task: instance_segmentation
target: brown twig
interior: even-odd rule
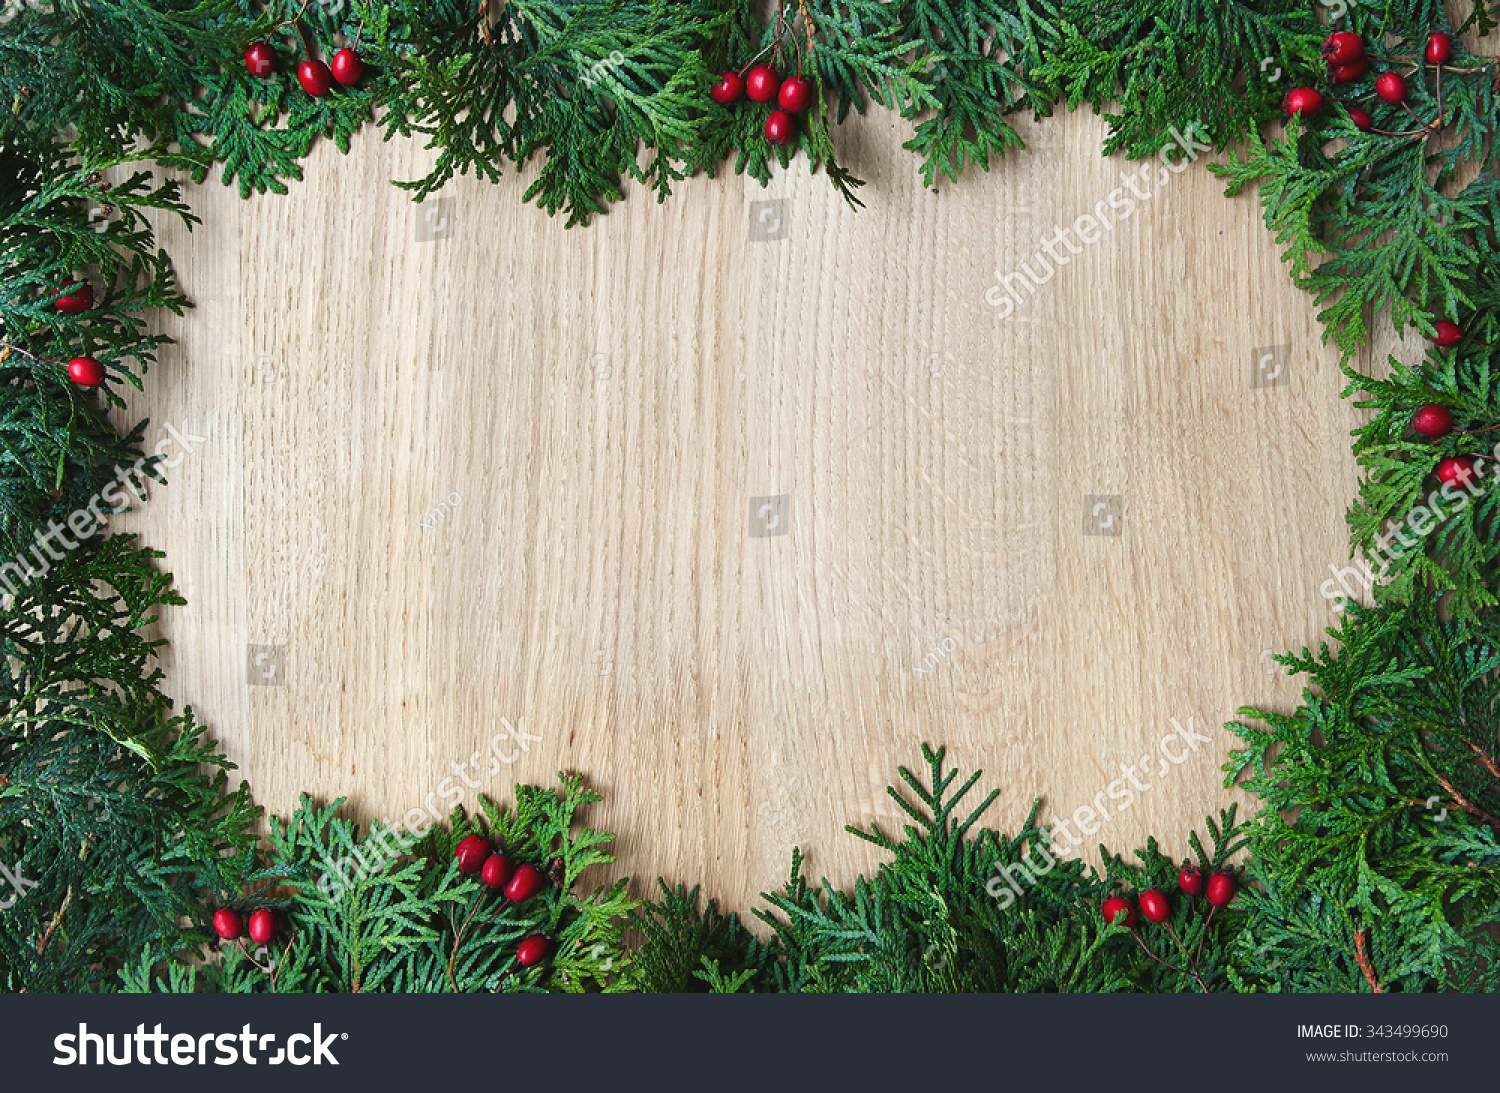
[[[1383,993],[1383,988],[1379,983],[1367,958],[1364,949],[1365,931],[1358,931],[1354,935],[1356,961],[1370,986],[1373,993]]]
[[[1481,763],[1492,776],[1500,779],[1500,769],[1492,758],[1481,748],[1477,744],[1469,743],[1469,745],[1478,757]],[[1493,426],[1490,428],[1500,428],[1500,426]]]
[[[44,955],[45,950],[55,932],[62,921],[64,915],[72,899],[73,889],[70,884],[62,904],[54,915],[51,922],[44,933],[38,944],[37,953],[39,958]]]
[[[806,0],[798,0],[803,15],[805,30],[808,46],[808,54],[811,55],[814,47],[815,27],[807,5]]]
[[[493,38],[489,13],[489,0],[480,0],[478,15],[481,36],[486,45],[493,45]]]
[[[1500,821],[1470,802],[1461,794],[1445,779],[1434,771],[1434,775],[1439,783],[1453,798],[1455,804],[1466,812],[1500,831]]]

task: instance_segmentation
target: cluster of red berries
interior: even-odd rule
[[[1206,880],[1201,872],[1193,867],[1185,867],[1179,872],[1178,885],[1181,891],[1190,897],[1202,893],[1214,908],[1225,906],[1232,901],[1237,891],[1237,885],[1232,875],[1221,872],[1212,873]],[[1164,923],[1170,914],[1170,904],[1166,895],[1158,889],[1150,888],[1141,892],[1138,898],[1140,913],[1151,923]],[[1128,897],[1114,896],[1105,901],[1101,910],[1107,924],[1120,924],[1132,929],[1137,921],[1136,906]]]
[[[249,919],[248,935],[251,941],[257,944],[265,944],[271,941],[277,931],[277,920],[274,912],[266,908],[261,908],[252,912]],[[237,940],[246,934],[245,925],[240,913],[230,908],[222,908],[213,915],[212,925],[219,937],[227,941]]]
[[[73,278],[63,283],[53,301],[53,306],[59,313],[71,315],[81,314],[93,308],[95,301],[92,287],[86,282]],[[105,369],[101,362],[91,356],[80,356],[72,359],[66,366],[69,377],[79,386],[91,388],[101,386],[105,377]]]
[[[455,849],[455,858],[460,872],[469,875],[478,874],[482,884],[491,889],[501,890],[503,897],[515,903],[521,903],[535,895],[545,886],[545,876],[532,865],[524,864],[515,868],[504,854],[496,853],[485,839],[477,835],[470,835],[461,840]],[[533,967],[547,957],[550,946],[546,937],[533,933],[521,941],[516,954],[517,962],[524,967]]]
[[[1330,79],[1335,83],[1351,82],[1360,78],[1366,73],[1369,63],[1361,36],[1349,31],[1340,31],[1330,35],[1323,44],[1322,53],[1329,66]],[[1284,111],[1290,116],[1309,118],[1321,110],[1325,101],[1323,94],[1313,87],[1297,87],[1288,92],[1283,102]],[[1387,71],[1377,77],[1374,84],[1376,96],[1384,102],[1394,105],[1404,102],[1407,90],[1406,79],[1397,72]],[[1441,66],[1452,57],[1452,41],[1449,35],[1438,31],[1430,34],[1424,53],[1427,62]],[[1372,131],[1373,120],[1368,112],[1356,106],[1348,106],[1348,115],[1357,128],[1363,131]]]
[[[1416,433],[1428,439],[1438,440],[1453,430],[1453,416],[1450,408],[1437,404],[1425,404],[1412,415],[1411,426]],[[1444,486],[1457,487],[1465,486],[1477,474],[1475,458],[1466,456],[1453,456],[1441,459],[1436,470],[1436,477]]]
[[[1192,977],[1206,994],[1208,989],[1199,971],[1198,957],[1202,949],[1201,939],[1197,956],[1191,954],[1169,922],[1171,906],[1167,896],[1159,889],[1153,887],[1142,891],[1138,898],[1140,913],[1150,923],[1162,925],[1184,957],[1184,965],[1179,967],[1163,959],[1134,931],[1137,920],[1136,905],[1126,896],[1114,896],[1105,901],[1101,910],[1106,924],[1125,926],[1132,931],[1132,938],[1151,959],[1170,969]],[[1187,866],[1179,870],[1178,881],[1179,889],[1190,898],[1202,893],[1211,906],[1209,921],[1217,910],[1233,901],[1237,888],[1236,881],[1229,872],[1215,872],[1206,878],[1198,868]]]
[[[709,95],[718,104],[728,106],[746,96],[753,102],[764,104],[775,101],[778,107],[769,114],[764,127],[765,140],[772,145],[783,146],[792,140],[796,131],[795,115],[802,113],[812,104],[813,82],[799,74],[784,80],[768,65],[760,63],[750,68],[743,78],[734,69],[722,72],[719,82],[710,87]]]
[[[1454,430],[1451,409],[1438,404],[1425,404],[1412,415],[1411,426],[1416,433],[1428,439],[1438,440]],[[1436,476],[1444,486],[1458,487],[1465,486],[1477,473],[1477,457],[1455,456],[1442,459],[1436,469]],[[1459,325],[1449,320],[1436,320],[1433,341],[1439,348],[1451,348],[1468,339]]]
[[[310,57],[299,64],[297,74],[299,82],[305,91],[313,97],[323,97],[329,94],[335,81],[344,86],[353,86],[362,78],[364,66],[359,53],[353,48],[345,47],[335,53],[330,64]],[[277,68],[277,57],[273,48],[265,41],[256,41],[246,49],[244,57],[247,70],[255,77],[262,78],[270,76]]]

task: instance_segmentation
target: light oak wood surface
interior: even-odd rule
[[[1100,155],[1104,124],[1086,112],[1022,126],[1029,148],[936,193],[922,188],[905,123],[879,111],[839,128],[840,158],[868,182],[858,214],[800,161],[765,188],[735,176],[687,181],[665,205],[638,189],[591,226],[569,230],[519,199],[530,173],[489,185],[460,178],[422,207],[387,182],[422,175],[433,153],[367,130],[346,157],[323,145],[289,195],[242,199],[214,181],[188,191],[204,223],[191,232],[162,220],[163,239],[197,311],[158,324],[175,339],[128,414],[205,438],[124,525],[164,551],[189,605],[163,613],[169,694],[196,708],[268,808],[285,816],[301,792],[348,799],[349,816],[402,818],[508,724],[535,740],[465,791],[510,800],[513,785],[581,771],[606,799],[586,819],[617,834],[618,868],[645,894],[657,876],[694,883],[738,910],[785,879],[792,843],[808,850],[810,871],[846,885],[880,859],[843,824],[901,825],[885,788],[928,740],[1002,793],[986,822],[1013,831],[1039,795],[1045,819],[1094,803],[1129,764],[1187,721],[1211,741],[1144,776],[1149,787],[1086,843],[1131,849],[1155,833],[1170,853],[1185,853],[1187,829],[1243,794],[1223,789],[1220,767],[1235,739],[1220,727],[1244,704],[1290,708],[1300,692],[1268,654],[1319,640],[1333,616],[1318,588],[1349,555],[1343,513],[1356,483],[1348,436],[1357,419],[1307,298],[1290,285],[1253,193],[1227,200],[1203,162],[1155,181],[1155,195],[1002,319],[984,293],[1036,251],[1039,238],[1095,208],[1136,164]],[[1283,372],[1276,386],[1251,385],[1262,357],[1274,347]],[[1084,534],[1113,516],[1118,535]]]

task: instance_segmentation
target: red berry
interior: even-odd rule
[[[359,82],[362,76],[364,67],[362,60],[356,50],[346,47],[336,52],[331,63],[331,75],[342,85],[351,86]]]
[[[1362,109],[1355,107],[1348,108],[1348,114],[1355,127],[1362,131],[1368,131],[1372,128],[1373,121],[1370,115]]]
[[[63,285],[63,291],[73,286],[79,286],[68,293],[57,296],[54,301],[54,305],[57,311],[67,314],[76,314],[92,309],[94,302],[94,298],[91,286],[85,282],[81,284],[75,280],[70,280]]]
[[[1103,918],[1107,924],[1120,924],[1130,928],[1136,924],[1136,910],[1129,900],[1118,896],[1114,896],[1104,902],[1102,909]]]
[[[309,60],[301,63],[298,68],[298,79],[305,92],[314,97],[324,97],[331,91],[333,83],[333,74],[323,61]]]
[[[1413,415],[1411,423],[1413,428],[1418,434],[1431,439],[1440,438],[1451,431],[1453,420],[1452,412],[1446,407],[1435,404],[1421,406]]]
[[[234,940],[239,938],[243,931],[243,923],[240,915],[232,909],[224,908],[215,912],[212,922],[215,931],[223,940]]]
[[[1476,474],[1476,466],[1472,459],[1465,457],[1449,457],[1440,462],[1436,471],[1437,478],[1446,486],[1454,487],[1461,486],[1466,487]]]
[[[1189,896],[1202,892],[1204,883],[1202,873],[1195,867],[1188,866],[1182,869],[1178,876],[1178,884],[1181,891]]]
[[[257,944],[266,944],[275,936],[277,929],[277,922],[274,912],[268,909],[262,908],[252,912],[249,920],[248,933],[251,940]]]
[[[1351,82],[1358,79],[1364,75],[1368,68],[1368,61],[1364,57],[1346,64],[1332,66],[1331,75],[1334,82]]]
[[[1163,923],[1170,915],[1170,905],[1165,894],[1154,888],[1143,891],[1140,895],[1139,900],[1141,914],[1151,923]]]
[[[766,64],[758,64],[750,70],[745,79],[746,93],[751,100],[758,103],[768,103],[775,99],[781,86],[781,78]]]
[[[1425,56],[1428,62],[1438,65],[1444,64],[1450,59],[1452,52],[1452,40],[1447,34],[1439,31],[1430,35],[1425,51]]]
[[[1226,873],[1215,873],[1208,878],[1206,888],[1206,897],[1209,903],[1216,907],[1222,907],[1231,902],[1236,894],[1237,886],[1233,877]]]
[[[493,889],[499,889],[504,887],[512,875],[512,866],[506,857],[502,854],[494,854],[484,861],[480,876],[482,883]]]
[[[524,939],[518,947],[516,959],[522,967],[531,967],[537,965],[547,956],[550,947],[546,938],[538,934],[533,934]]]
[[[275,52],[267,43],[258,41],[251,44],[245,51],[244,58],[246,67],[252,76],[263,78],[269,76],[275,71],[277,58]]]
[[[796,129],[795,120],[791,114],[779,109],[772,112],[765,123],[764,132],[766,140],[772,145],[783,146],[789,143],[793,139]]]
[[[67,366],[68,376],[79,386],[92,388],[100,386],[103,382],[105,375],[105,370],[102,364],[95,358],[88,356],[80,356],[71,360]]]
[[[809,79],[799,76],[795,76],[786,80],[781,86],[777,97],[778,105],[783,109],[794,114],[802,113],[810,106],[813,96],[813,85]]]
[[[522,902],[534,896],[544,886],[544,877],[537,869],[530,865],[522,865],[517,868],[504,887],[504,896],[514,902]]]
[[[721,105],[729,105],[739,100],[745,91],[745,82],[734,70],[726,70],[721,75],[720,82],[710,88],[709,94],[713,100]]]
[[[1404,78],[1395,72],[1385,72],[1375,80],[1375,89],[1377,96],[1385,102],[1392,104],[1400,103],[1406,96],[1406,84]]]
[[[1434,342],[1440,347],[1448,348],[1458,344],[1464,337],[1462,329],[1455,323],[1448,320],[1438,320],[1435,324],[1435,333]]]
[[[467,874],[478,873],[492,852],[488,842],[478,835],[470,835],[460,841],[454,851],[460,872]]]
[[[1364,48],[1362,40],[1358,34],[1348,31],[1341,31],[1330,34],[1323,44],[1322,55],[1331,64],[1344,65],[1361,59],[1364,55]]]
[[[1323,96],[1316,89],[1308,87],[1301,87],[1291,90],[1286,96],[1283,103],[1286,113],[1290,116],[1311,117],[1321,109],[1323,104]]]

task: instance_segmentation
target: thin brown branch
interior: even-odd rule
[[[1434,771],[1434,775],[1441,786],[1452,796],[1454,803],[1464,811],[1495,828],[1500,831],[1500,821],[1470,802],[1461,794],[1445,779]]]
[[[803,16],[809,55],[813,52],[816,29],[809,11],[806,0],[798,0]]]
[[[1500,767],[1497,767],[1496,762],[1481,748],[1477,744],[1469,743],[1469,745],[1476,754],[1480,762],[1493,777],[1500,778]]]
[[[1384,989],[1379,983],[1371,966],[1366,956],[1364,947],[1366,931],[1359,931],[1354,934],[1356,960],[1367,981],[1371,988],[1373,993],[1383,993]]]
[[[72,899],[73,889],[70,884],[63,902],[55,914],[39,942],[37,950],[39,959],[44,953],[46,948],[55,932],[61,923],[64,915]]]
[[[478,15],[479,27],[482,39],[486,45],[490,46],[494,44],[489,8],[490,0],[480,0]],[[504,0],[500,0],[496,10],[497,17],[504,4]]]

